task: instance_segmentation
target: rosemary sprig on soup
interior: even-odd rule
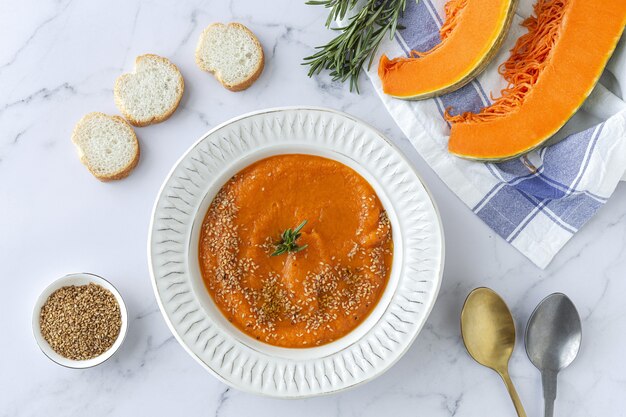
[[[295,241],[301,236],[301,232],[302,228],[306,225],[307,221],[305,219],[302,223],[293,230],[289,228],[284,231],[281,235],[281,240],[276,243],[276,250],[270,256],[277,256],[283,254],[287,252],[298,252],[303,250],[307,248],[308,244],[300,246]]]
[[[235,175],[220,189],[208,209],[200,231],[198,257],[204,283],[215,304],[230,323],[246,335],[261,342],[288,348],[308,348],[330,343],[346,335],[357,327],[367,318],[381,298],[389,278],[393,256],[392,230],[386,211],[371,185],[354,170],[334,160],[311,155],[287,154],[275,156],[255,162]],[[282,230],[279,243],[270,237]],[[299,256],[288,255],[299,252]]]

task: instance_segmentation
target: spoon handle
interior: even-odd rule
[[[554,404],[556,397],[557,377],[557,373],[553,371],[547,370],[542,371],[542,380],[544,400],[544,417],[553,417],[554,409]]]
[[[527,417],[524,409],[520,399],[515,388],[508,372],[508,370],[499,373],[504,382],[507,389],[509,393],[517,413],[519,417]]]

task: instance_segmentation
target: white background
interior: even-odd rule
[[[359,96],[324,76],[308,79],[300,60],[332,35],[322,28],[327,12],[297,0],[194,2],[157,0],[143,1],[0,0],[0,335],[0,416],[184,415],[247,416],[378,416],[382,415],[445,416],[515,415],[505,390],[495,373],[474,363],[463,349],[459,331],[459,312],[469,289],[486,284],[504,296],[516,318],[519,339],[510,368],[529,416],[542,415],[541,379],[524,354],[521,333],[534,306],[549,293],[562,290],[574,300],[584,321],[584,344],[578,360],[560,375],[556,414],[564,416],[625,415],[626,366],[622,343],[626,342],[626,221],[626,192],[622,184],[606,206],[584,227],[545,271],[538,269],[488,229],[442,183],[416,153],[388,115],[365,78]],[[230,389],[202,369],[174,340],[157,308],[149,279],[146,257],[146,240],[150,214],[159,186],[179,156],[208,129],[243,112],[284,105],[328,106],[358,116],[387,134],[413,162],[432,191],[441,211],[446,237],[446,267],[440,297],[425,328],[407,354],[389,372],[367,385],[334,396],[298,401],[285,401],[258,397]],[[111,90],[116,76],[132,69],[134,56],[145,53],[163,54],[179,66],[185,78],[186,92],[178,111],[163,124],[136,129],[142,148],[141,161],[129,179],[107,184],[97,182],[79,162],[69,136],[75,123],[89,110],[117,114]],[[39,292],[56,277],[79,270],[97,273],[112,281],[126,298],[131,320],[127,340],[110,362],[85,371],[65,369],[50,362],[38,349],[31,334],[32,306]],[[250,27],[260,38],[266,53],[266,68],[257,83],[244,93],[230,93],[194,65],[193,52],[202,27],[216,21],[239,21]]]

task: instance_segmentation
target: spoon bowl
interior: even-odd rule
[[[509,309],[500,296],[489,288],[480,287],[470,292],[463,307],[461,315],[461,331],[464,343],[470,355],[480,364],[494,370],[501,376],[508,390],[519,417],[527,417],[508,372],[508,364],[515,345],[515,325]]]
[[[493,291],[487,288],[477,288],[469,294],[464,306],[461,316],[461,327],[463,339],[466,347],[471,356],[482,365],[498,371],[507,367],[516,340],[514,321],[508,308],[502,299]]]
[[[574,305],[568,297],[560,293],[556,293],[548,296],[536,307],[529,320],[526,331],[526,351],[531,362],[540,370],[544,369],[558,371],[570,365],[577,355],[579,350],[582,338],[582,328],[580,318]]]

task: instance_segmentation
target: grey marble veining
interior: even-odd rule
[[[578,359],[560,375],[556,414],[571,417],[624,415],[626,382],[622,343],[626,342],[626,221],[626,193],[623,186],[543,272],[489,230],[444,185],[422,161],[388,115],[365,79],[359,96],[323,75],[308,79],[300,60],[333,35],[324,29],[325,10],[294,0],[251,1],[136,1],[0,0],[0,214],[0,279],[3,285],[0,300],[0,417],[53,415],[84,416],[145,415],[273,416],[378,416],[382,415],[451,416],[513,415],[513,409],[497,375],[475,364],[464,351],[459,332],[459,314],[465,296],[474,286],[487,285],[499,292],[513,310],[520,343],[525,323],[536,304],[552,291],[566,292],[579,308],[583,321],[583,345]],[[152,205],[162,181],[180,155],[209,128],[239,114],[261,108],[299,104],[325,106],[352,113],[387,134],[411,160],[431,190],[441,211],[446,237],[446,267],[440,297],[422,333],[400,362],[380,378],[359,388],[336,395],[300,401],[283,401],[249,395],[227,387],[200,367],[174,340],[158,310],[147,271],[146,238]],[[132,69],[135,55],[152,52],[169,57],[181,68],[187,88],[179,110],[163,124],[136,129],[143,150],[140,164],[130,177],[118,183],[100,184],[80,165],[69,137],[74,125],[89,110],[116,114],[111,89],[118,74]],[[40,353],[30,332],[31,308],[39,292],[55,277],[77,271],[91,271],[110,279],[125,297],[131,318],[127,340],[113,359],[94,369],[79,371],[57,367]],[[203,27],[214,21],[240,21],[256,32],[265,48],[267,62],[263,75],[252,88],[239,94],[223,90],[212,77],[196,68],[193,56],[196,41]],[[509,367],[529,416],[542,415],[540,375],[528,361],[519,342]]]

